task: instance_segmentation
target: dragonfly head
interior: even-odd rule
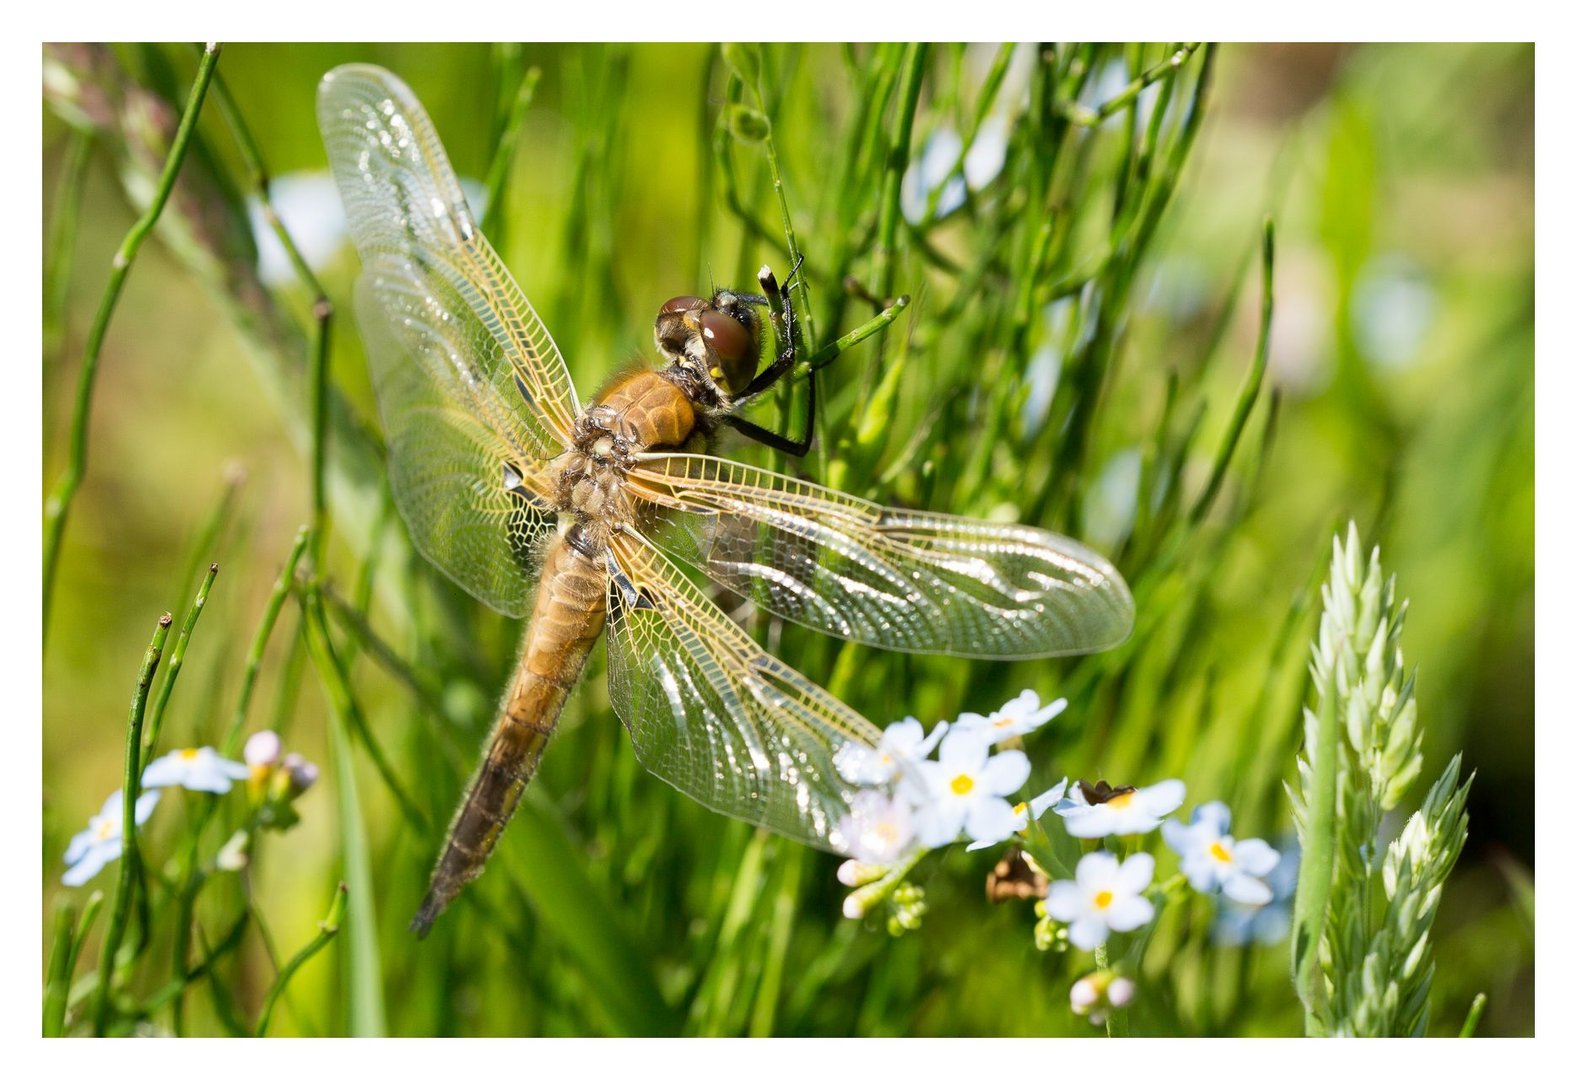
[[[655,321],[656,346],[670,362],[690,368],[705,377],[728,399],[743,393],[755,376],[760,359],[762,326],[756,307],[766,304],[765,297],[719,289],[710,300],[695,296],[682,296],[671,299],[662,306]]]

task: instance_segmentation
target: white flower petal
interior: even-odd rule
[[[1106,922],[1112,929],[1122,932],[1132,930],[1149,922],[1154,916],[1154,908],[1149,900],[1141,896],[1127,896],[1114,901],[1106,911]]]
[[[1194,829],[1179,822],[1169,820],[1162,823],[1161,828],[1162,836],[1167,845],[1180,854],[1185,855],[1199,846]]]
[[[152,812],[159,802],[163,792],[158,790],[150,790],[140,794],[134,809],[134,821],[136,825],[140,826],[146,823]]]
[[[920,809],[915,819],[915,830],[921,844],[929,848],[939,847],[957,841],[962,826],[965,808],[956,801],[933,802]]]
[[[1256,877],[1263,877],[1275,869],[1281,858],[1281,854],[1263,840],[1252,838],[1237,842],[1234,851],[1237,863],[1243,871]]]
[[[1086,839],[1100,838],[1113,835],[1121,823],[1113,814],[1099,807],[1074,807],[1067,811],[1057,810],[1063,819],[1065,830],[1074,837]]]
[[[1218,885],[1218,869],[1219,863],[1206,853],[1201,852],[1192,855],[1182,862],[1181,869],[1191,885],[1196,891],[1207,894],[1215,893]]]
[[[90,880],[100,872],[104,866],[118,857],[122,846],[118,836],[115,840],[98,843],[87,848],[80,857],[62,876],[62,883],[68,886],[79,886]]]
[[[141,782],[144,788],[154,788],[179,785],[183,780],[189,771],[189,766],[182,760],[180,751],[172,751],[148,764],[144,770]]]
[[[976,733],[955,728],[941,741],[937,759],[950,776],[961,772],[978,773],[985,765],[989,751],[989,743]]]
[[[982,785],[993,795],[1005,796],[1017,792],[1028,779],[1031,769],[1029,760],[1023,752],[1015,750],[1006,750],[993,755],[982,770]]]
[[[1066,880],[1059,880],[1049,883],[1045,903],[1047,915],[1061,922],[1070,922],[1079,916],[1086,907],[1083,890],[1074,882]]]
[[[990,844],[1000,842],[1015,834],[1021,825],[1021,820],[1011,804],[1001,798],[986,798],[977,800],[970,808],[965,823],[965,830],[974,841]]]
[[[1104,889],[1111,889],[1120,882],[1121,867],[1116,856],[1104,851],[1090,852],[1081,858],[1075,869],[1075,879],[1080,889],[1089,895]]]
[[[1069,926],[1069,940],[1075,946],[1086,951],[1092,951],[1104,943],[1108,936],[1108,928],[1105,922],[1097,916],[1090,914],[1075,919]]]
[[[1263,905],[1272,899],[1272,890],[1260,879],[1241,873],[1230,875],[1223,883],[1222,891],[1228,897],[1239,902],[1252,905]]]
[[[62,860],[69,866],[78,862],[86,852],[97,840],[95,827],[91,823],[88,828],[74,835],[69,842]]]
[[[178,783],[188,790],[204,792],[215,794],[225,794],[232,788],[232,781],[226,776],[212,770],[193,771]]]
[[[1230,827],[1231,813],[1228,807],[1220,801],[1213,801],[1197,807],[1194,812],[1192,822],[1195,826],[1203,826],[1214,833],[1218,837],[1227,833]]]
[[[1030,820],[1038,820],[1046,811],[1061,800],[1067,787],[1068,780],[1065,776],[1061,781],[1041,794],[1031,799],[1028,806]]]
[[[1183,781],[1174,779],[1165,781],[1137,790],[1134,795],[1134,803],[1143,807],[1144,812],[1158,819],[1176,810],[1185,801],[1186,789]]]
[[[1117,872],[1117,881],[1122,892],[1135,893],[1143,891],[1152,882],[1154,871],[1154,857],[1147,853],[1141,852],[1128,857],[1121,865]]]

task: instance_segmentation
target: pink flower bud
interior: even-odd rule
[[[261,730],[249,737],[244,747],[243,758],[247,765],[256,768],[264,768],[274,765],[279,761],[282,748],[281,740],[275,732],[268,730]]]

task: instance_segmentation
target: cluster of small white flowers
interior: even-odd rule
[[[1053,808],[1068,835],[1089,842],[1111,837],[1136,837],[1158,830],[1181,858],[1181,873],[1199,893],[1220,894],[1241,904],[1260,905],[1272,900],[1272,890],[1265,880],[1281,856],[1261,839],[1237,840],[1227,833],[1231,813],[1218,801],[1198,807],[1187,824],[1167,819],[1184,804],[1187,789],[1180,779],[1167,779],[1145,787],[1062,781],[1037,796],[1014,804],[1009,799],[1029,780],[1030,763],[1023,751],[999,746],[1039,728],[1066,709],[1063,698],[1042,707],[1038,694],[1027,690],[988,715],[964,713],[953,723],[941,722],[929,734],[912,716],[888,727],[876,747],[847,747],[834,761],[842,779],[861,788],[838,826],[839,840],[851,858],[839,870],[840,881],[854,889],[845,903],[845,915],[859,919],[891,897],[922,852],[966,839],[971,852],[1027,832],[1031,823]],[[1091,850],[1076,862],[1071,879],[1050,881],[1038,908],[1037,943],[1044,949],[1060,941],[1090,952],[1104,945],[1111,934],[1135,931],[1155,920],[1155,856],[1139,850],[1123,859],[1106,850]],[[1109,986],[1075,984],[1075,1009],[1095,1020],[1126,1003],[1133,985],[1124,979]],[[917,896],[908,913],[916,923],[924,902]]]
[[[837,832],[855,865],[844,876],[869,877],[856,867],[893,865],[919,848],[936,848],[967,837],[974,848],[998,843],[1020,831],[1061,797],[1066,781],[1032,799],[1016,805],[1008,800],[1029,780],[1030,762],[1020,749],[992,750],[1002,741],[1037,729],[1067,707],[1061,699],[1042,708],[1035,692],[1026,691],[989,716],[965,713],[956,724],[940,723],[928,734],[912,716],[887,727],[876,748],[845,746],[834,763],[843,780],[866,788],[855,797]]]
[[[217,795],[229,793],[235,781],[247,780],[256,785],[259,801],[276,798],[288,800],[308,789],[318,776],[317,767],[296,753],[280,757],[281,745],[276,733],[265,731],[254,734],[246,745],[243,763],[226,759],[210,746],[174,750],[146,764],[141,780],[142,791],[137,800],[134,819],[137,827],[144,825],[161,799],[163,789],[174,787]],[[63,859],[68,867],[61,880],[68,886],[80,886],[95,877],[104,866],[120,856],[123,846],[123,793],[119,789],[109,796],[99,814],[92,817],[86,829],[71,838]],[[266,779],[276,774],[284,778],[280,792],[264,791]],[[222,869],[235,869],[239,864],[233,856],[219,860]]]

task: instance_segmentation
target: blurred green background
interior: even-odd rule
[[[1171,192],[1163,155],[1144,173],[1129,167],[1158,108],[1161,147],[1175,146],[1204,53],[1192,54],[1171,95],[1089,129],[1052,120],[1032,48],[1013,53],[989,122],[1010,133],[1000,170],[964,163],[970,181],[900,227],[890,262],[875,248],[904,55],[884,47],[766,47],[761,79],[771,117],[820,340],[871,314],[840,278],[915,298],[884,343],[867,343],[822,373],[829,407],[808,474],[887,502],[1041,522],[1108,551],[1136,588],[1141,630],[1124,649],[1091,660],[1011,665],[883,655],[760,625],[775,650],[879,723],[992,709],[1025,687],[1074,699],[1067,715],[1029,740],[1037,778],[1187,779],[1190,805],[1222,797],[1236,810],[1239,835],[1282,837],[1317,585],[1335,528],[1353,518],[1411,600],[1403,648],[1417,667],[1428,779],[1459,749],[1475,780],[1468,843],[1435,928],[1437,1028],[1454,1031],[1476,992],[1490,998],[1481,1033],[1531,1034],[1533,989],[1533,49],[1526,46],[1224,46],[1196,136]],[[404,933],[437,843],[407,827],[363,754],[355,765],[372,854],[375,923],[351,964],[344,937],[300,973],[273,1029],[278,1033],[521,1034],[661,1033],[1035,1035],[1094,1031],[1066,1009],[1078,958],[1034,951],[1027,906],[988,907],[979,884],[995,856],[949,851],[922,868],[931,911],[922,930],[899,937],[840,919],[834,860],[711,816],[641,771],[607,704],[599,652],[494,867],[423,945]],[[57,895],[63,846],[119,783],[127,696],[155,618],[189,605],[196,564],[222,566],[172,704],[164,746],[214,741],[234,706],[243,655],[292,538],[308,514],[301,357],[308,293],[290,280],[259,292],[241,205],[246,173],[224,122],[209,103],[192,175],[133,269],[105,348],[92,416],[90,466],[67,529],[45,655],[43,893]],[[650,345],[650,317],[667,296],[749,283],[761,262],[788,269],[760,146],[717,131],[741,93],[715,47],[231,46],[218,66],[275,177],[325,170],[313,109],[321,73],[349,60],[387,65],[424,101],[461,176],[483,179],[520,70],[540,67],[495,241],[563,349],[583,395]],[[371,550],[370,623],[421,679],[417,696],[363,648],[353,662],[357,700],[429,821],[446,821],[510,663],[518,628],[459,594],[407,552],[399,524],[336,426],[328,582],[354,601]],[[61,254],[46,249],[43,485],[60,474],[84,339],[113,253],[148,189],[135,134],[169,120],[156,103],[185,98],[196,49],[46,50],[43,163],[47,238],[77,122],[96,128],[59,308],[50,305]],[[1291,1034],[1300,1028],[1282,945],[1244,950],[1207,947],[1199,908],[1162,926],[1146,960],[1134,1030],[1186,1034]],[[204,938],[248,897],[278,954],[307,941],[341,875],[344,829],[328,767],[293,832],[269,837],[246,882],[214,885],[197,911]],[[923,161],[974,120],[997,48],[935,46],[924,56],[905,201],[924,200]],[[250,719],[326,765],[325,701],[311,668],[293,659],[294,603],[273,638]],[[1261,221],[1276,219],[1275,316],[1266,382],[1216,502],[1191,515],[1255,350]],[[348,298],[356,259],[329,236],[321,277],[335,303],[332,372],[357,429],[377,426]],[[189,999],[188,1031],[223,1032],[226,1010],[253,1013],[273,974],[261,932]],[[1085,76],[1058,75],[1094,107],[1170,52],[1154,47],[1089,51]],[[194,796],[171,794],[148,830],[149,861],[168,859]],[[1155,213],[1153,231],[1128,231],[1134,190]],[[293,207],[276,193],[302,241],[324,230]],[[197,545],[232,487],[217,540]]]

